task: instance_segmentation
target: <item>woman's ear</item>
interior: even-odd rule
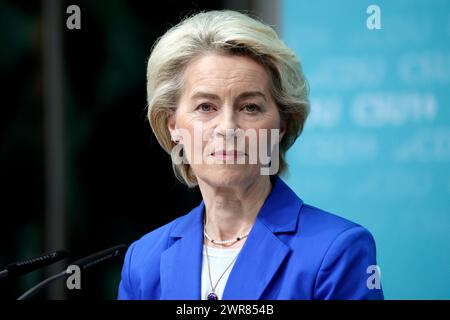
[[[279,137],[279,143],[281,143],[283,137],[286,131],[286,122],[285,120],[281,120],[280,126]]]
[[[179,138],[177,132],[176,126],[175,113],[171,111],[169,114],[167,121],[168,130],[169,130],[171,136],[171,140],[175,142],[175,143],[179,142]]]

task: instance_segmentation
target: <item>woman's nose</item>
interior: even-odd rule
[[[234,112],[234,110],[225,109],[227,110],[223,110],[222,114],[217,118],[218,122],[216,126],[214,131],[216,135],[225,136],[230,136],[235,135],[236,130],[240,128],[237,122],[237,117]]]

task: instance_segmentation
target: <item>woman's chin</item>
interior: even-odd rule
[[[214,165],[207,168],[203,168],[200,170],[194,170],[199,178],[204,181],[208,184],[212,186],[219,187],[237,187],[249,184],[249,182],[258,177],[259,173],[259,167],[252,165]]]

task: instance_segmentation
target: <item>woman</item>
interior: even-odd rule
[[[231,11],[211,11],[197,14],[186,19],[168,31],[155,45],[148,62],[147,83],[149,121],[160,144],[171,155],[175,173],[180,180],[191,187],[198,186],[204,199],[200,205],[187,214],[149,233],[131,245],[126,255],[119,290],[119,299],[383,299],[381,287],[371,285],[369,269],[376,265],[375,243],[370,233],[359,225],[304,203],[278,176],[286,170],[285,153],[301,133],[309,111],[308,87],[299,62],[292,51],[279,39],[272,28],[243,14]]]

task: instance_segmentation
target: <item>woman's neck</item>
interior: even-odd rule
[[[258,213],[271,190],[271,182],[269,176],[259,176],[252,184],[248,185],[230,188],[216,187],[210,185],[204,182],[199,179],[199,187],[201,191],[205,205],[206,222],[205,226],[208,234],[212,239],[221,241],[233,239],[244,234],[249,232],[252,227]],[[242,245],[244,241],[239,241],[226,247],[233,247]]]

